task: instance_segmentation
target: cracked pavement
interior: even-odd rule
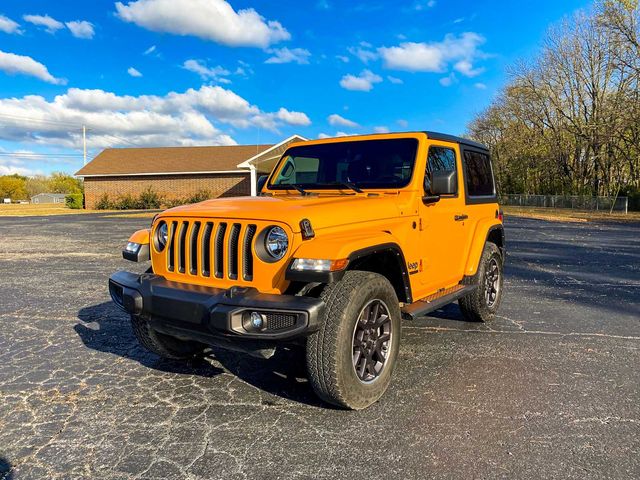
[[[177,479],[482,478],[640,478],[640,225],[572,224],[513,218],[507,220],[508,255],[502,308],[496,321],[489,325],[465,323],[455,304],[417,321],[404,323],[400,359],[391,387],[381,401],[361,413],[335,410],[317,401],[304,377],[303,359],[291,352],[281,352],[267,361],[217,350],[203,360],[189,364],[164,361],[140,348],[134,338],[126,316],[109,302],[106,278],[117,269],[145,270],[146,266],[123,261],[119,252],[130,233],[149,224],[149,218],[127,219],[85,215],[69,217],[0,218],[0,479]]]

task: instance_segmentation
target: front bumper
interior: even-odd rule
[[[218,345],[249,341],[273,341],[292,340],[303,337],[317,330],[324,303],[319,299],[299,296],[263,294],[252,288],[233,287],[229,289],[223,289],[172,282],[159,275],[145,273],[140,275],[120,270],[109,278],[109,291],[116,305],[131,314],[144,316],[157,331],[180,338]],[[254,328],[249,320],[252,312],[257,312],[264,321],[261,328]]]

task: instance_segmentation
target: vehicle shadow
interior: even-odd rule
[[[12,466],[9,461],[5,458],[4,457],[0,457],[0,480],[12,480],[14,477],[12,471]]]
[[[145,350],[138,342],[133,333],[130,324],[129,316],[116,307],[113,302],[110,301],[82,308],[78,313],[78,317],[81,322],[74,325],[74,329],[86,347],[98,351],[107,353],[134,360],[145,366],[159,371],[180,374],[187,374],[212,377],[224,372],[222,369],[213,367],[200,359],[195,359],[188,362],[179,362],[163,359],[152,353]]]
[[[328,408],[314,394],[307,378],[304,353],[301,348],[277,348],[269,359],[257,358],[250,355],[214,347],[207,349],[203,355],[188,361],[174,361],[163,359],[143,348],[136,339],[130,325],[129,317],[110,301],[82,308],[77,314],[81,323],[75,324],[74,329],[84,344],[90,349],[132,359],[151,369],[178,374],[213,378],[223,373],[228,372],[256,388],[286,399],[301,403]],[[269,406],[278,402],[265,401]]]

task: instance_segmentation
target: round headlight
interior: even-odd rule
[[[168,227],[166,222],[162,221],[159,225],[156,230],[156,248],[160,253],[164,249],[167,243],[168,239]]]
[[[288,248],[288,238],[285,231],[280,226],[274,226],[270,228],[265,237],[265,248],[268,254],[273,258],[279,260],[284,256]]]

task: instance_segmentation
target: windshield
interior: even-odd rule
[[[361,188],[402,188],[410,182],[418,146],[417,139],[403,138],[397,139],[350,141],[293,147],[286,152],[280,163],[281,167],[268,188],[275,189],[304,188],[349,188],[357,190]]]

